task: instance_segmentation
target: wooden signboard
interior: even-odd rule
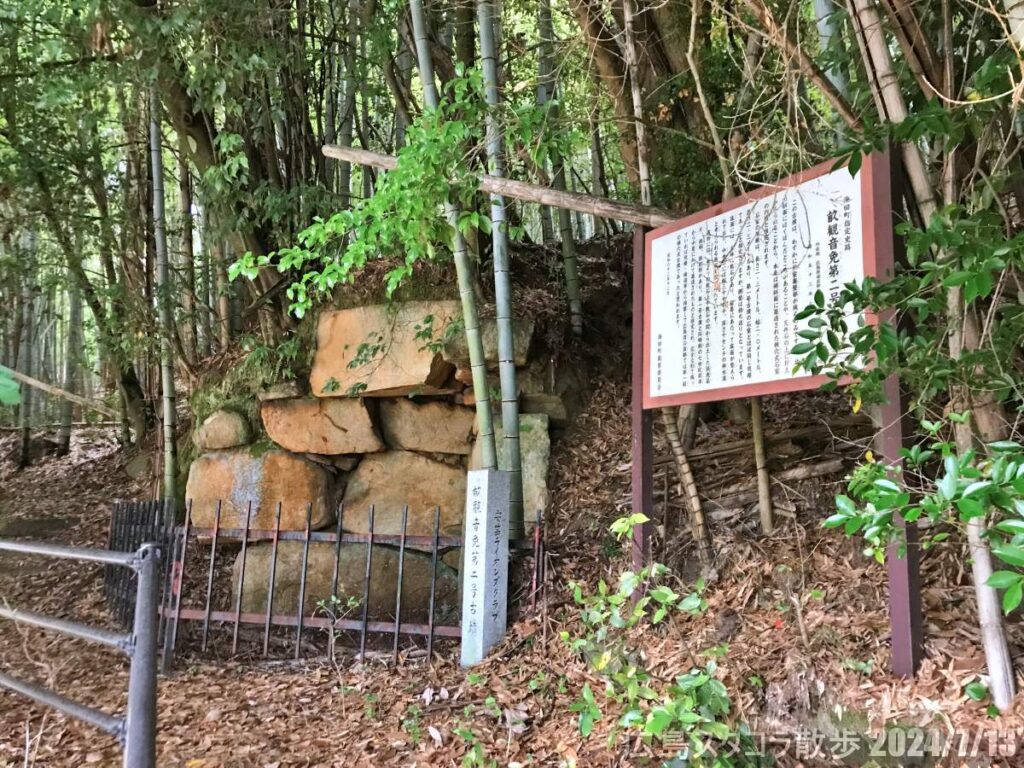
[[[892,273],[894,254],[892,189],[889,156],[872,152],[855,175],[828,162],[652,231],[637,231],[634,242],[633,403],[633,510],[650,514],[654,505],[651,484],[651,409],[818,388],[827,378],[793,370],[800,357],[791,354],[805,322],[793,318],[821,292],[827,302],[838,297],[844,284],[871,276],[886,280]],[[890,551],[889,564],[894,669],[901,674],[913,674],[919,658],[921,633],[915,531],[910,527],[906,558]],[[891,402],[879,410],[879,452],[886,461],[898,465],[902,434],[898,381],[887,382]],[[636,528],[633,551],[636,564],[650,561],[650,524]]]
[[[837,298],[844,283],[892,274],[891,208],[878,212],[878,188],[888,186],[888,162],[873,155],[856,176],[827,163],[648,233],[645,239],[644,324],[644,408],[651,408],[818,388],[827,378],[792,372],[798,357],[789,354],[803,325],[793,319],[821,290],[827,300]]]

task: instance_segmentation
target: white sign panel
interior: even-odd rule
[[[463,592],[461,627],[461,665],[467,666],[479,663],[493,646],[503,639],[506,631],[509,546],[510,477],[508,472],[493,470],[474,470],[467,473],[467,494],[464,531],[464,549],[462,586]]]
[[[870,177],[879,173],[875,162],[854,178],[847,169],[817,169],[793,180],[652,232],[647,243],[644,407],[694,402],[806,388],[817,385],[816,378],[792,371],[799,357],[789,354],[803,325],[793,318],[811,302],[819,289],[828,301],[838,296],[844,283],[861,280],[873,271],[874,260],[864,258],[873,233],[865,227],[866,208],[872,208]]]

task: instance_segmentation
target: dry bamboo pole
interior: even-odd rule
[[[46,383],[13,369],[5,369],[6,373],[16,380],[28,386],[54,396],[66,399],[78,404],[88,409],[105,415],[115,419],[119,417],[117,412],[103,404],[88,399]]]
[[[771,494],[771,481],[766,466],[766,457],[761,396],[750,397],[751,417],[755,461],[758,484],[759,510],[762,532],[766,535],[771,534],[774,528],[773,513]]]
[[[478,191],[489,194],[500,194],[510,198],[586,213],[594,216],[637,224],[649,228],[656,228],[675,221],[680,216],[652,206],[631,204],[576,192],[560,191],[550,187],[485,174],[480,177]],[[324,155],[331,158],[392,171],[398,165],[396,157],[354,147],[345,147],[337,145],[326,145],[321,148]]]
[[[690,514],[692,535],[696,544],[701,565],[706,569],[710,568],[714,557],[713,544],[691,466],[684,450],[673,411],[669,408],[662,408],[660,412],[670,446],[672,450],[680,481],[679,495],[686,500]]]

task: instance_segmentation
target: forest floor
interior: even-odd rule
[[[636,739],[607,743],[617,716],[614,704],[597,697],[604,712],[589,739],[581,738],[571,706],[587,682],[599,693],[604,684],[582,659],[570,653],[559,632],[578,637],[583,628],[567,584],[579,580],[593,590],[600,577],[613,582],[628,560],[606,527],[627,508],[629,475],[628,386],[620,380],[599,380],[587,410],[553,449],[553,508],[545,530],[550,556],[546,598],[536,612],[519,617],[498,652],[470,674],[459,668],[452,648],[440,648],[431,666],[412,655],[396,667],[385,661],[329,663],[319,660],[295,662],[203,657],[185,642],[172,674],[159,680],[159,765],[164,766],[243,766],[658,765],[669,753]],[[785,485],[776,533],[764,538],[756,532],[756,510],[744,509],[713,522],[716,576],[703,592],[709,609],[699,617],[682,616],[631,638],[656,676],[666,680],[714,657],[733,702],[733,716],[759,732],[789,738],[811,727],[834,732],[840,722],[877,735],[892,724],[925,726],[947,734],[967,730],[1009,731],[1024,724],[1024,706],[993,719],[963,689],[984,672],[968,573],[958,552],[934,549],[923,558],[923,596],[926,615],[926,658],[915,681],[890,677],[885,570],[838,533],[819,528],[842,478],[841,472]],[[104,545],[111,501],[143,493],[125,479],[122,456],[110,435],[82,431],[67,458],[44,458],[20,473],[0,458],[0,536],[24,536],[80,545]],[[123,660],[88,645],[1,623],[0,667],[112,712],[123,708],[128,666]],[[119,765],[119,751],[114,741],[8,693],[0,693],[0,766]],[[24,607],[108,626],[100,568],[0,555],[0,599]],[[773,398],[765,413],[769,434],[842,415],[843,401],[814,394]],[[864,448],[852,440],[830,439],[776,446],[772,459],[782,466],[857,455]],[[751,475],[749,457],[733,453],[694,460],[698,484],[711,489]],[[692,550],[674,512],[661,498],[658,524],[669,529],[658,555],[679,573],[692,573]],[[718,421],[699,428],[698,447],[716,446],[745,435],[747,428]],[[779,765],[825,765],[817,757],[796,760],[793,741]],[[1024,648],[1024,632],[1018,622],[1009,627],[1013,648]],[[1022,755],[1004,761],[982,758],[973,765],[1024,765]],[[14,436],[0,434],[0,457],[12,448]]]

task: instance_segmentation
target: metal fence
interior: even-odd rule
[[[145,543],[158,543],[165,554],[171,552],[171,543],[175,527],[175,504],[167,499],[141,502],[115,502],[112,507],[107,546],[108,550],[120,552],[135,552]],[[114,618],[121,626],[127,628],[132,626],[135,602],[136,581],[131,572],[124,569],[107,565],[104,570],[104,596]],[[171,558],[165,556],[162,560],[161,584],[165,583],[166,574]]]
[[[135,574],[137,581],[134,604],[134,626],[129,634],[122,634],[41,614],[0,606],[0,618],[106,646],[126,654],[130,659],[127,708],[124,716],[112,715],[67,698],[49,689],[0,672],[0,685],[65,714],[90,724],[116,737],[123,748],[123,765],[132,768],[152,768],[155,764],[156,705],[156,659],[159,629],[157,611],[161,574],[161,553],[158,545],[147,543],[130,553],[28,542],[0,540],[0,551],[97,563],[112,568],[127,569]]]
[[[390,637],[390,653],[398,661],[401,635],[425,637],[427,659],[431,659],[435,638],[459,639],[461,632],[459,624],[438,622],[436,605],[439,552],[446,549],[462,549],[463,538],[440,535],[441,508],[435,508],[431,535],[408,534],[408,507],[404,510],[399,534],[376,532],[374,506],[367,511],[367,533],[344,532],[345,518],[354,513],[339,505],[333,532],[311,530],[312,506],[307,504],[305,530],[281,530],[281,505],[277,504],[274,529],[251,528],[251,504],[244,528],[228,528],[221,525],[223,503],[217,503],[213,527],[192,526],[191,504],[184,525],[175,528],[172,537],[173,549],[161,615],[166,624],[164,635],[163,664],[166,669],[174,657],[181,622],[201,623],[201,650],[207,650],[213,622],[230,626],[232,656],[238,652],[240,627],[248,625],[262,628],[262,656],[269,655],[271,627],[294,627],[294,657],[300,658],[305,630],[316,629],[357,633],[360,659],[366,655],[368,634]],[[365,544],[364,572],[358,602],[359,617],[323,615],[305,610],[310,544],[319,542],[335,544],[331,595],[338,596],[342,544]],[[372,561],[376,544],[398,547],[397,577],[394,598],[394,618],[390,620],[370,619]],[[406,556],[410,546],[430,554],[429,602],[426,621],[415,622],[401,619]],[[261,612],[243,611],[242,606],[249,544],[262,541],[272,542],[265,606]],[[298,598],[292,612],[284,612],[275,602],[279,543],[285,541],[303,542]],[[239,583],[234,586],[234,604],[228,609],[214,609],[215,578],[223,545],[238,545]],[[511,551],[533,556],[529,595],[532,605],[544,584],[542,518],[538,511],[532,538],[510,541]],[[205,562],[205,586],[200,586],[202,605],[185,606],[185,584],[191,560],[201,555]]]

